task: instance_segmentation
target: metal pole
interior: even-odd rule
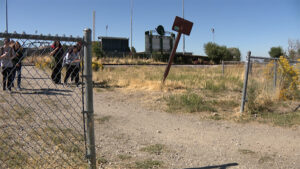
[[[6,31],[4,32],[8,32],[8,7],[7,0],[6,1]]]
[[[132,31],[133,27],[132,29],[133,22],[133,18],[132,20],[133,16],[133,0],[131,0],[131,26],[130,30],[131,28],[130,32],[131,30],[130,35],[130,52],[132,49],[132,38],[133,34]]]
[[[87,155],[89,167],[91,169],[96,169],[96,154],[95,147],[94,120],[93,99],[93,94],[92,73],[92,51],[91,44],[92,46],[91,39],[91,29],[85,29],[84,32],[84,40],[85,44],[84,49],[84,69],[83,76],[85,80],[85,91],[84,96],[86,104],[84,106],[86,112],[85,112],[87,116],[86,120],[87,128],[87,146],[88,144],[87,151]]]
[[[176,52],[180,38],[182,33],[180,32],[178,32],[178,34],[176,38],[175,43],[170,56],[168,64],[164,73],[164,75],[162,83],[164,84],[165,81],[168,75],[172,62],[176,53]]]
[[[185,53],[185,35],[183,35],[183,56]],[[183,16],[183,20],[184,18],[184,0],[183,1],[183,6],[182,4],[183,10],[182,8]]]
[[[95,11],[93,11],[93,41],[95,41]]]
[[[277,62],[275,59],[274,66],[274,89],[276,89],[277,81]]]
[[[224,61],[222,59],[222,73],[224,76],[224,70],[225,72],[224,68],[225,70]]]
[[[246,99],[247,89],[248,81],[249,69],[250,65],[251,51],[249,51],[247,57],[247,62],[245,66],[245,75],[244,79],[243,92],[241,104],[240,113],[243,113],[244,112],[244,108]]]

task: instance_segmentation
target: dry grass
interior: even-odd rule
[[[273,79],[266,78],[265,73],[266,66],[261,64],[253,64],[252,70],[249,76],[249,81],[246,108],[246,112],[242,117],[239,114],[244,75],[244,65],[227,65],[225,69],[225,74],[222,74],[221,66],[201,67],[194,68],[192,67],[172,67],[168,77],[164,85],[160,84],[165,67],[146,66],[120,67],[106,67],[102,71],[94,72],[93,79],[101,89],[123,88],[125,90],[135,91],[138,90],[145,92],[162,92],[161,98],[164,98],[167,109],[164,110],[171,112],[201,112],[201,116],[205,118],[217,120],[223,119],[244,122],[256,121],[266,123],[283,126],[289,126],[298,125],[300,124],[291,118],[295,116],[298,120],[299,112],[292,112],[293,106],[300,102],[295,99],[288,109],[283,105],[281,101],[277,99],[278,89],[273,87]]]
[[[236,71],[228,76],[227,75],[223,76],[219,67],[194,68],[184,67],[176,67],[172,68],[164,86],[162,86],[161,82],[163,73],[165,68],[161,67],[150,66],[148,67],[136,66],[134,67],[103,68],[105,69],[103,71],[95,72],[94,71],[93,80],[100,83],[105,82],[106,87],[120,87],[128,89],[136,89],[152,91],[184,91],[190,89],[202,89],[206,88],[210,90],[222,90],[226,89],[231,90],[240,90],[242,86],[242,82],[240,76],[240,72],[242,69]],[[212,88],[211,85],[215,85]],[[231,69],[227,70],[230,71]]]
[[[166,64],[163,62],[154,61],[153,59],[136,58],[133,59],[133,58],[126,56],[128,57],[120,58],[114,58],[110,57],[106,58],[101,58],[100,60],[102,64],[131,64],[136,65],[139,64],[137,65],[145,64],[143,65],[152,64]]]

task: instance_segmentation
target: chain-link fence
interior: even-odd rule
[[[297,115],[297,110],[300,104],[299,99],[300,97],[298,88],[299,78],[298,61],[292,61],[285,57],[275,58],[270,58],[251,56],[251,53],[249,53],[245,64],[244,77],[244,83],[241,106],[241,112],[247,111],[250,116],[260,121],[282,126],[290,126],[294,124],[293,120],[295,120]]]
[[[85,120],[84,99],[85,84],[83,80],[83,50],[88,44],[81,38],[35,35],[0,33],[0,39],[4,44],[1,48],[0,52],[1,56],[1,72],[0,111],[0,168],[78,168],[88,166],[85,159],[87,150],[85,132],[86,125]]]

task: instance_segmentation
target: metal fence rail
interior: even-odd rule
[[[4,40],[4,38],[10,38],[10,48],[1,48],[0,55],[4,54],[6,49],[13,49],[15,52],[10,55],[16,57],[23,54],[22,61],[18,63],[18,61],[11,66],[2,66],[1,80],[0,103],[0,168],[70,168],[86,167],[87,165],[85,157],[88,155],[91,169],[95,167],[95,162],[91,162],[90,158],[95,158],[95,153],[91,156],[90,152],[94,147],[94,143],[89,141],[87,147],[85,133],[86,127],[88,127],[88,137],[94,130],[85,123],[91,124],[92,111],[86,111],[93,105],[84,106],[84,96],[86,90],[91,94],[87,81],[91,75],[83,73],[83,58],[90,58],[92,54],[82,50],[90,50],[91,43],[82,38],[51,36],[19,34],[15,33],[0,33],[0,40]],[[60,65],[66,57],[67,53],[72,50],[75,44],[79,50],[78,55],[81,59],[81,64],[77,64],[71,69],[69,64]],[[62,47],[57,50],[61,53],[61,57],[57,59],[58,55],[51,53],[53,50],[50,45],[55,41],[60,41]],[[0,59],[1,62],[12,60],[9,53],[6,57]],[[65,76],[69,73],[73,76],[68,79],[66,84],[63,84]],[[90,62],[84,65],[86,70],[90,69]],[[14,47],[17,41],[21,44],[21,48]],[[12,86],[8,83],[1,83],[6,80],[8,82],[12,81]],[[91,30],[85,30],[85,36],[90,36],[87,32]],[[77,75],[80,77],[80,82],[76,81]],[[70,82],[72,78],[75,82]],[[52,73],[54,69],[56,73]],[[85,117],[89,117],[88,121]]]

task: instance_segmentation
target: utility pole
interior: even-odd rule
[[[8,32],[8,7],[7,0],[6,1],[6,28],[5,32],[9,33]]]
[[[108,35],[107,36],[108,29],[108,25],[106,25],[106,38]]]
[[[93,41],[95,41],[95,11],[93,11]]]
[[[215,34],[214,36],[215,32],[215,29],[213,28],[211,29],[213,36],[213,44],[215,41]]]
[[[185,53],[185,35],[183,35],[183,56]],[[182,7],[183,16],[183,20],[184,18],[184,0],[182,0],[183,4],[182,5],[183,9]]]
[[[133,16],[133,0],[131,0],[131,27],[130,40],[130,44],[131,42],[130,46],[130,50],[132,50],[132,38],[133,34],[132,31],[133,27],[132,29],[133,22],[133,18],[132,20]]]

